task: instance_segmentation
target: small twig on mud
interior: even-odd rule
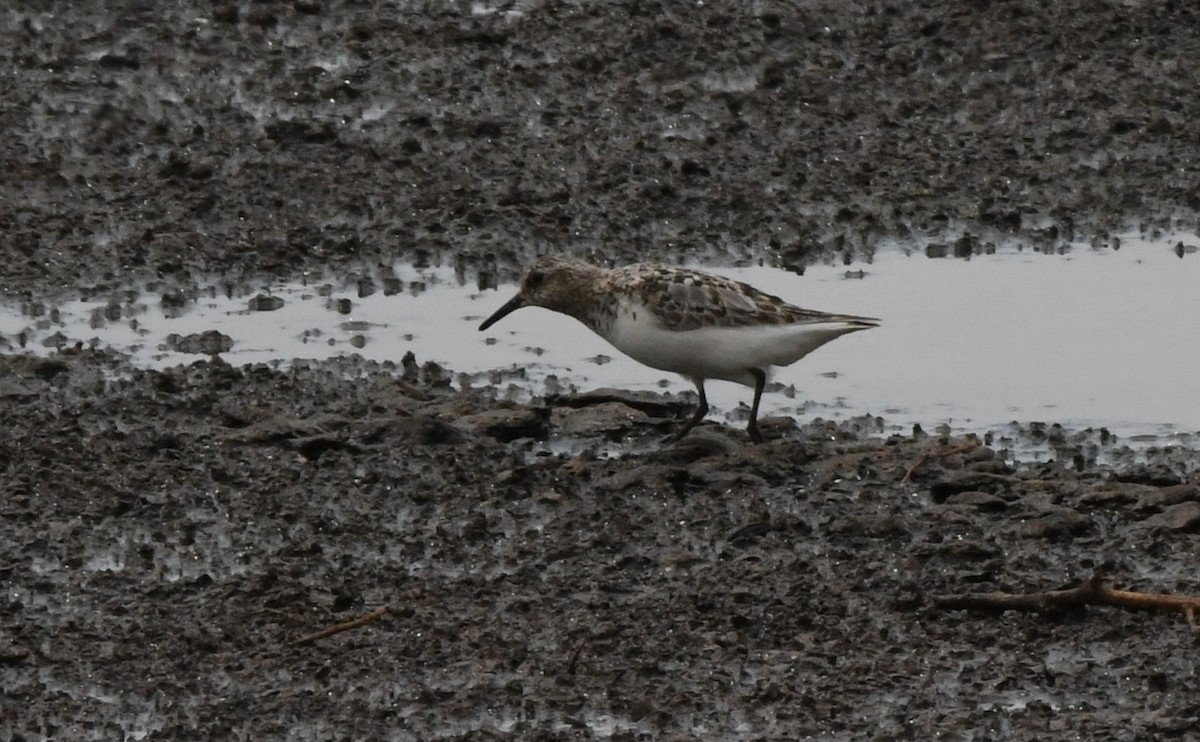
[[[303,645],[310,644],[333,635],[364,626],[380,619],[390,613],[389,606],[381,606],[366,614],[357,618],[340,623],[302,637],[290,643],[294,645]]]
[[[979,440],[971,439],[967,443],[937,452],[923,454],[910,466],[900,483],[907,483],[911,480],[916,471],[933,459],[942,458],[961,453],[965,453],[973,450],[980,445]]]
[[[934,608],[949,610],[960,609],[990,611],[1018,610],[1046,612],[1058,609],[1096,605],[1110,606],[1124,609],[1183,613],[1193,630],[1200,631],[1195,615],[1200,608],[1200,596],[1189,596],[1116,590],[1105,585],[1102,574],[1098,572],[1078,587],[1062,590],[1020,594],[999,592],[936,596],[933,601]]]
[[[566,675],[574,675],[575,673],[576,667],[582,651],[582,644],[580,644],[572,654],[565,669]]]

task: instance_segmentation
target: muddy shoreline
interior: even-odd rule
[[[1200,477],[1194,448],[1167,445],[1132,452],[1101,433],[1021,420],[1009,433],[1016,443],[1046,446],[1043,461],[1014,456],[1009,440],[885,432],[881,420],[764,419],[767,444],[750,446],[738,426],[709,422],[676,446],[660,440],[688,411],[683,397],[563,395],[515,405],[499,385],[455,386],[455,371],[416,357],[233,367],[216,357],[153,372],[112,351],[67,348],[47,359],[24,357],[7,337],[0,360],[0,573],[6,590],[0,606],[1,739],[615,738],[1149,739],[1187,735],[1200,718],[1191,630],[1181,617],[1094,609],[1062,615],[933,611],[933,595],[991,590],[1034,591],[1080,583],[1101,568],[1115,585],[1154,592],[1200,594],[1193,563],[1200,533]],[[956,3],[648,4],[541,3],[362,6],[312,2],[15,5],[0,16],[0,52],[9,86],[3,121],[0,292],[16,300],[53,302],[152,281],[166,301],[213,277],[240,288],[272,277],[385,275],[396,260],[454,266],[484,289],[513,277],[535,253],[565,249],[600,260],[697,258],[799,270],[815,256],[862,254],[887,237],[968,249],[1005,238],[1045,249],[1080,240],[1107,247],[1122,229],[1198,231],[1200,16],[1186,3],[1084,3],[1055,11],[1021,0],[967,9]],[[382,606],[387,618],[305,646],[295,639]]]
[[[697,9],[652,2],[606,9],[588,4],[532,3],[519,7],[402,5],[387,12],[332,5],[265,2],[247,6],[179,3],[165,10],[132,4],[116,14],[97,4],[17,7],[2,24],[6,66],[14,71],[2,150],[10,177],[4,226],[12,254],[0,267],[5,291],[101,285],[131,278],[209,272],[235,279],[398,257],[510,274],[532,254],[563,248],[621,262],[652,255],[669,261],[704,250],[719,258],[798,266],[815,250],[867,251],[883,236],[988,240],[993,233],[1051,245],[1074,239],[1105,241],[1117,230],[1197,226],[1196,98],[1195,9],[1178,2],[1132,8],[1092,1],[1070,11],[1019,1],[971,11],[946,2],[902,10],[875,3],[818,3],[804,9],[716,2]]]

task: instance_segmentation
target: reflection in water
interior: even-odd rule
[[[1200,370],[1200,305],[1194,289],[1200,284],[1200,258],[1191,247],[1196,237],[1150,242],[1126,236],[1119,250],[1079,247],[1060,255],[1008,248],[962,260],[949,251],[882,248],[869,263],[812,266],[803,276],[767,268],[715,269],[805,307],[880,317],[881,328],[847,337],[776,373],[774,392],[763,397],[763,414],[835,417],[881,414],[898,431],[918,422],[929,431],[948,421],[953,427],[980,431],[1016,420],[1055,420],[1077,426],[1104,426],[1121,435],[1200,431],[1200,400],[1195,381]],[[370,359],[399,361],[410,350],[420,362],[433,360],[460,374],[460,383],[510,382],[526,395],[540,395],[551,385],[562,391],[612,387],[635,390],[690,391],[690,383],[625,359],[574,320],[545,310],[528,309],[515,321],[480,334],[475,327],[513,293],[510,285],[482,292],[456,281],[452,270],[399,267],[380,290],[364,289],[361,275],[343,282],[209,287],[199,298],[173,293],[131,291],[58,303],[0,306],[0,346],[10,352],[45,353],[80,342],[122,349],[140,366],[163,367],[192,361],[201,353],[220,352],[229,363],[275,362],[356,353]],[[744,390],[725,382],[709,384],[710,402],[717,412],[734,413],[744,404]],[[528,366],[523,374],[500,374],[500,370]]]

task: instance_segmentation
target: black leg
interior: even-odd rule
[[[762,369],[752,368],[747,371],[754,377],[755,382],[755,386],[749,424],[747,429],[752,442],[757,443],[761,443],[765,440],[758,427],[757,418],[760,401],[765,386],[766,378],[766,374]]]
[[[703,379],[694,379],[699,395],[699,401],[697,409],[691,419],[679,430],[668,438],[668,442],[674,442],[680,440],[692,429],[703,420],[709,411]]]

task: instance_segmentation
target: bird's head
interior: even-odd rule
[[[516,295],[483,322],[479,327],[479,331],[485,331],[498,321],[514,311],[525,306],[538,306],[572,315],[577,314],[571,310],[585,300],[592,278],[599,268],[564,256],[554,255],[539,258],[527,272]]]

